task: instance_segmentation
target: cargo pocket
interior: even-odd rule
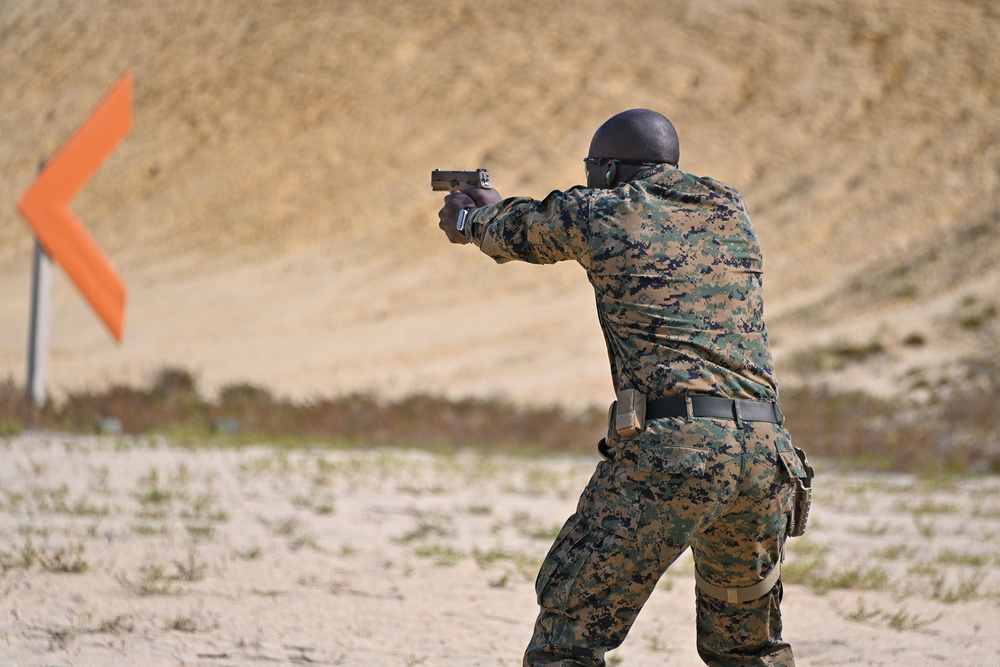
[[[613,597],[623,592],[642,559],[637,547],[636,532],[639,516],[637,512],[616,502],[611,498],[593,493],[587,490],[579,506],[585,511],[573,515],[562,528],[547,556],[536,580],[536,593],[540,607],[566,614],[581,620],[587,609],[596,604],[614,603]]]
[[[673,475],[694,476],[700,477],[705,475],[706,461],[710,454],[710,450],[691,447],[647,445],[644,444],[637,449],[635,467],[641,470]]]
[[[641,442],[629,443],[620,453],[619,483],[629,497],[642,498],[658,498],[662,499],[673,497],[688,481],[702,479],[705,475],[710,451],[694,447],[664,445],[657,442]]]

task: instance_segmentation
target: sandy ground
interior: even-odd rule
[[[467,453],[433,454],[396,450],[356,451],[286,451],[263,445],[238,449],[190,449],[154,440],[80,438],[53,434],[25,434],[0,443],[0,666],[327,664],[331,665],[517,665],[536,613],[532,580],[556,530],[569,513],[596,460],[589,457],[522,459]],[[1000,659],[1000,478],[922,481],[905,475],[849,475],[828,471],[821,462],[814,511],[807,536],[791,541],[786,566],[785,635],[793,644],[799,665],[996,665]],[[663,579],[625,644],[608,656],[611,665],[699,665],[694,646],[692,564],[686,554]]]

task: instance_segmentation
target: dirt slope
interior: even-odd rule
[[[238,379],[260,382],[297,397],[351,391],[503,394],[524,401],[599,403],[609,398],[606,359],[588,288],[578,267],[495,266],[471,248],[449,248],[435,225],[440,196],[429,191],[429,170],[487,166],[499,191],[537,196],[581,181],[583,157],[594,127],[619,110],[645,106],[665,112],[681,131],[683,168],[727,181],[743,191],[765,248],[769,324],[784,382],[818,379],[890,393],[968,373],[962,359],[998,359],[1000,164],[1000,10],[991,2],[738,0],[601,3],[501,2],[404,3],[384,1],[217,3],[4,1],[0,9],[0,327],[0,371],[23,378],[31,239],[13,208],[42,158],[53,153],[122,71],[132,68],[136,84],[134,129],[73,205],[130,286],[124,346],[116,347],[69,285],[57,283],[50,380],[53,391],[123,380],[141,381],[163,363],[196,370],[208,390]]]

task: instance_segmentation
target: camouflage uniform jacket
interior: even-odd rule
[[[544,264],[573,259],[583,266],[596,293],[598,313],[607,345],[615,389],[634,387],[650,397],[697,394],[776,401],[776,385],[763,317],[761,249],[741,196],[736,190],[714,179],[694,176],[664,164],[641,172],[631,181],[611,190],[580,187],[550,193],[545,199],[511,198],[470,212],[464,234],[499,263],[515,260]]]

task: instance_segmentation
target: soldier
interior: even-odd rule
[[[535,582],[540,610],[524,659],[524,666],[602,666],[606,652],[619,646],[660,577],[684,550],[691,547],[696,568],[697,646],[704,663],[715,666],[794,665],[791,647],[782,640],[780,562],[792,515],[795,478],[806,477],[782,421],[763,314],[761,249],[739,192],[718,181],[679,170],[679,143],[673,124],[658,112],[635,108],[612,117],[595,132],[585,164],[587,186],[552,192],[541,201],[518,197],[504,199],[493,189],[470,189],[448,195],[439,214],[440,226],[452,243],[473,243],[499,263],[516,260],[542,264],[572,259],[583,266],[594,289],[618,399],[610,409],[608,437],[598,445],[603,456],[571,516],[552,545]]]

